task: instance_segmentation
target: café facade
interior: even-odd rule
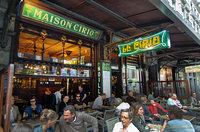
[[[31,96],[36,96],[40,102],[46,88],[49,88],[52,93],[56,92],[60,88],[65,87],[64,93],[71,96],[78,92],[78,85],[82,85],[90,98],[97,96],[96,86],[97,80],[96,76],[97,72],[97,47],[102,34],[102,31],[69,17],[67,17],[61,12],[47,5],[38,1],[25,1],[19,5],[18,16],[16,22],[16,27],[17,35],[14,40],[13,57],[14,70],[13,83],[13,95],[20,99],[27,100]]]

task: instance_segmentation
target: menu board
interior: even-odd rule
[[[110,63],[106,62],[102,62],[102,79],[103,93],[106,93],[107,98],[109,98],[111,93],[111,67]]]

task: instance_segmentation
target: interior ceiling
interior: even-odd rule
[[[30,54],[33,54],[34,52],[34,43],[36,47],[36,53],[37,55],[41,55],[42,53],[42,40],[40,36],[34,35],[27,33],[22,32],[20,33],[19,44],[19,52]],[[48,57],[52,57],[59,58],[61,59],[63,55],[63,49],[62,42],[57,40],[46,38],[45,41],[44,47],[45,51],[44,52],[44,56]],[[79,58],[79,46],[74,44],[69,43],[65,43],[64,50],[64,57],[66,60],[70,60],[73,58]],[[90,48],[82,46],[81,47],[81,56],[85,56],[85,60],[86,62],[90,62]],[[71,51],[71,54],[69,55],[67,55],[67,51]]]
[[[169,31],[170,33],[171,44],[171,48],[162,50],[157,52],[157,54],[161,54],[163,56],[158,60],[162,63],[166,63],[166,60],[170,59],[175,62],[173,66],[175,66],[181,60],[190,60],[191,57],[194,61],[198,61],[200,59],[200,55],[198,54],[200,46],[194,41],[184,32],[183,32],[167,17],[163,14],[154,6],[147,0],[106,0],[108,1],[102,0],[95,0],[93,1],[108,9],[132,23],[136,25],[136,27],[130,25],[115,17],[104,10],[92,4],[89,2],[94,0],[47,0],[59,6],[74,12],[85,17],[95,21],[103,25],[112,29],[115,33],[119,33],[123,34],[127,36],[132,36],[157,27],[160,27],[160,29],[150,33],[154,33],[165,29]],[[83,20],[78,19],[70,14],[63,13],[63,15],[76,19],[79,21],[84,22],[94,27],[96,26]],[[197,50],[188,51],[184,52],[182,51],[189,49],[193,49],[197,47]],[[58,43],[56,42],[47,42],[48,43]],[[62,47],[57,46],[61,49]],[[104,30],[100,28],[96,27],[102,30]],[[51,50],[51,48],[48,49]],[[143,30],[140,29],[145,29]]]

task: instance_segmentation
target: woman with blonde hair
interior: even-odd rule
[[[50,109],[44,109],[41,114],[40,119],[42,123],[42,132],[54,132],[53,126],[56,122],[56,121],[58,118],[59,117],[57,113],[54,111]]]

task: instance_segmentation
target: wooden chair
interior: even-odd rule
[[[107,132],[112,132],[115,124],[118,122],[119,122],[119,118],[117,117],[113,117],[113,118],[106,120],[106,124]]]
[[[104,132],[104,128],[107,126],[105,124],[106,120],[107,120],[114,117],[115,115],[115,109],[111,109],[113,110],[105,110],[103,117],[103,118],[98,116],[99,120],[98,121],[99,124],[102,128],[102,132]]]

